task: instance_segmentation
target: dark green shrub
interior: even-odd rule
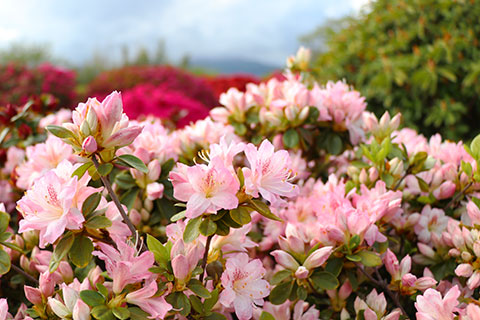
[[[357,17],[352,17],[329,23],[304,38],[306,44],[312,46],[318,55],[315,64],[315,71],[320,80],[333,79],[345,79],[367,98],[369,109],[380,115],[387,109],[402,112],[407,126],[415,127],[427,135],[437,132],[450,139],[471,138],[480,131],[480,102],[479,98],[480,90],[480,1],[470,0],[461,1],[445,0],[380,0],[373,2]]]

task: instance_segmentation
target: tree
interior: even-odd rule
[[[394,112],[401,111],[405,120],[405,124],[416,128],[428,135],[438,131],[447,138],[454,139],[461,137],[469,139],[479,132],[480,104],[478,97],[480,93],[480,50],[479,46],[480,32],[480,2],[472,0],[378,0],[369,4],[357,17],[349,17],[323,26],[303,38],[304,43],[311,45],[316,53],[315,72],[319,79],[345,79],[366,97],[370,109],[379,115],[387,109]],[[319,43],[318,38],[325,39]]]

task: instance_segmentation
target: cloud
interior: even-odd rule
[[[178,60],[185,52],[195,57],[235,57],[283,65],[284,58],[297,50],[299,36],[308,32],[324,21],[327,16],[340,16],[351,12],[356,6],[357,1],[347,0],[339,0],[335,2],[314,0],[185,0],[179,1],[169,0],[132,2],[125,0],[86,0],[79,2],[48,0],[27,2],[10,0],[2,0],[0,4],[0,46],[4,46],[13,40],[29,43],[49,43],[54,54],[76,62],[85,61],[96,51],[118,58],[122,45],[133,47],[144,46],[153,50],[161,39],[165,40],[169,56]]]

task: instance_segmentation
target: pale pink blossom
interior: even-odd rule
[[[6,174],[11,174],[17,166],[21,164],[23,161],[25,157],[25,151],[22,149],[21,149],[14,146],[8,148],[7,153],[7,160],[2,171]]]
[[[112,291],[117,294],[121,292],[127,284],[131,284],[139,282],[143,280],[148,279],[153,275],[147,270],[152,267],[154,263],[154,256],[152,252],[147,251],[140,254],[131,246],[122,242],[117,243],[118,250],[110,246],[103,243],[97,243],[101,250],[102,251],[94,251],[94,255],[98,256],[101,260],[105,261],[106,270],[113,281]]]
[[[96,142],[99,149],[120,148],[128,145],[132,143],[142,130],[142,127],[129,124],[129,119],[123,111],[122,97],[120,93],[114,91],[100,103],[96,98],[89,98],[86,103],[80,103],[77,108],[73,111],[72,116],[73,123],[64,123],[62,126],[71,131],[77,140],[69,139],[63,141],[72,145],[77,152],[81,150],[83,144],[86,139],[91,136]]]
[[[166,302],[164,296],[155,296],[158,289],[157,281],[153,280],[150,280],[139,290],[128,293],[125,298],[128,303],[134,304],[140,307],[144,311],[150,314],[149,319],[164,319],[168,311],[172,309],[172,306]]]
[[[417,296],[415,307],[417,310],[416,316],[418,320],[453,320],[456,316],[454,313],[458,304],[459,304],[458,299],[460,295],[460,291],[458,287],[454,286],[447,292],[443,298],[442,297],[441,293],[434,289],[427,289],[423,295]]]
[[[425,243],[430,243],[432,235],[439,237],[443,234],[441,233],[446,230],[449,219],[449,217],[445,215],[444,211],[442,209],[432,208],[428,205],[426,205],[421,212],[420,218],[417,224],[415,225],[414,230],[417,235],[419,240]]]
[[[174,189],[174,197],[179,200],[187,202],[186,215],[189,218],[195,218],[205,213],[215,213],[221,209],[235,209],[238,205],[238,198],[235,196],[239,188],[239,183],[237,179],[225,166],[223,160],[219,157],[214,157],[208,165],[198,164],[192,167],[179,166],[176,170],[171,172],[170,176]]]
[[[385,298],[383,293],[378,294],[374,288],[368,296],[367,296],[365,301],[361,299],[357,296],[354,303],[354,307],[357,314],[362,310],[364,310],[364,318],[367,320],[375,320],[379,319],[384,320],[398,320],[402,312],[398,309],[393,310],[391,313],[387,314],[386,308],[387,306],[387,302]]]
[[[245,153],[251,168],[243,168],[243,172],[245,179],[245,183],[246,193],[256,198],[260,194],[273,205],[282,202],[280,196],[293,197],[299,195],[299,187],[289,182],[292,177],[292,172],[290,166],[290,158],[288,152],[284,150],[274,152],[274,147],[268,140],[264,140],[258,149],[252,144],[248,144],[245,149]]]
[[[48,171],[57,167],[63,160],[71,160],[73,152],[71,147],[58,138],[53,136],[49,136],[46,141],[26,148],[26,154],[27,160],[21,164],[16,168],[16,171],[18,178],[16,183],[18,187],[25,190],[30,188],[34,183],[37,180]]]
[[[226,263],[226,268],[221,277],[221,282],[224,289],[220,294],[219,301],[224,307],[229,307],[233,305],[236,314],[239,320],[247,320],[252,318],[253,309],[253,305],[263,305],[263,298],[269,295],[270,290],[270,286],[267,281],[262,279],[266,271],[259,259],[249,261],[249,256],[245,253],[240,253],[229,258]]]
[[[80,181],[76,176],[71,177],[72,172],[76,167],[72,166],[66,159],[55,169],[47,172],[39,179],[35,183],[31,189],[27,191],[24,197],[18,201],[17,208],[24,218],[20,222],[19,232],[23,232],[31,230],[40,230],[40,247],[42,248],[47,244],[52,244],[62,235],[65,229],[72,230],[77,230],[81,228],[84,221],[85,220],[80,210],[83,202],[87,197],[97,190],[87,186],[89,178],[86,174]]]
[[[6,299],[2,298],[1,300],[0,298],[0,320],[5,320],[11,318],[11,316],[8,312],[8,304]]]
[[[275,305],[269,302],[266,302],[261,310],[255,311],[254,319],[258,320],[260,317],[262,311],[268,312],[277,320],[318,320],[320,317],[320,313],[314,306],[310,306],[307,302],[300,300],[293,305],[293,314],[292,311],[292,302],[287,300],[287,301],[280,305]]]
[[[180,239],[174,243],[170,252],[171,257],[171,261],[173,272],[175,277],[179,282],[183,284],[187,283],[190,278],[191,274],[196,267],[199,261],[203,256],[205,250],[203,245],[199,241],[186,244]]]
[[[55,298],[49,297],[47,302],[57,316],[63,318],[61,319],[70,317],[74,320],[87,320],[91,319],[90,314],[90,308],[84,301],[80,299],[80,291],[89,289],[88,279],[81,284],[80,284],[76,278],[75,281],[69,285],[63,284],[61,285],[62,293],[62,299],[58,296]]]

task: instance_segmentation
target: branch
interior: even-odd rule
[[[473,185],[473,181],[470,181],[461,191],[461,192],[456,195],[455,196],[445,207],[444,209],[446,210],[447,209],[454,205],[460,198],[460,197],[464,195],[468,188],[469,188]]]
[[[211,241],[213,237],[213,235],[211,235],[207,237],[207,240],[204,254],[202,263],[202,267],[201,265],[203,271],[200,276],[200,280],[203,284],[204,277],[206,270],[205,271],[206,267],[208,258],[208,254],[210,246]]]
[[[108,177],[105,177],[100,175],[100,178],[103,184],[106,188],[113,202],[114,202],[122,217],[124,222],[126,223],[130,231],[131,231],[134,242],[136,242],[137,235],[137,231],[135,227],[124,210],[123,207],[115,193],[109,181]],[[95,154],[93,154],[92,157],[92,161],[95,166],[98,172],[99,164]]]
[[[29,280],[37,285],[39,285],[39,281],[35,278],[29,274],[24,271],[24,270],[17,266],[13,264],[11,264],[11,269],[12,269],[16,272],[22,275]]]

